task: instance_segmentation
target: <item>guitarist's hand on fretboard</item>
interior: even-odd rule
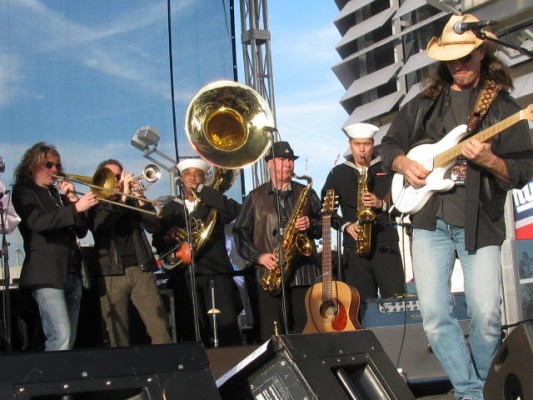
[[[427,170],[423,165],[418,162],[407,157],[407,156],[402,155],[396,157],[393,164],[394,169],[401,173],[406,181],[412,186],[416,187],[420,187],[426,185],[426,181],[425,179],[431,171]]]

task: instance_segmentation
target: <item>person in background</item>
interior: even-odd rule
[[[284,319],[282,297],[265,291],[261,286],[261,280],[265,271],[279,268],[278,261],[273,253],[278,245],[278,209],[282,229],[287,224],[305,186],[293,180],[295,160],[298,158],[287,141],[275,142],[265,158],[269,168],[270,180],[249,193],[243,205],[242,210],[235,223],[233,230],[239,254],[256,268],[256,277],[254,293],[249,293],[253,298],[257,297],[258,305],[258,312],[254,312],[254,323],[259,323],[260,341],[267,341],[274,333],[274,322],[278,321],[280,332],[288,331],[300,333],[306,324],[305,295],[308,288],[319,280],[320,274],[316,248],[309,257],[295,257],[293,264],[289,266],[290,272],[285,281],[285,287],[287,295],[287,313]],[[295,222],[295,231],[304,233],[312,240],[321,238],[321,203],[314,190],[310,189],[308,193],[308,202]],[[286,319],[288,327],[284,325]],[[278,197],[280,202],[278,207]]]
[[[76,240],[86,236],[88,230],[85,212],[98,203],[96,195],[90,192],[80,197],[76,194],[74,186],[70,181],[57,178],[63,171],[60,155],[54,146],[39,142],[26,151],[14,172],[13,204],[21,220],[19,227],[24,243],[25,258],[23,263],[19,285],[20,289],[29,289],[38,306],[45,339],[45,351],[71,350],[75,343],[82,292],[81,273],[81,254]]]
[[[0,222],[0,233],[10,234],[14,231],[20,222],[20,216],[16,212],[13,205],[10,201],[11,196],[9,194],[4,183],[0,179],[0,206],[2,209],[2,219]]]
[[[350,153],[345,162],[334,167],[328,175],[322,191],[322,199],[328,190],[332,188],[337,196],[342,215],[337,215],[333,220],[333,226],[344,233],[343,240],[343,280],[358,290],[361,300],[377,298],[379,293],[380,297],[388,298],[405,293],[405,279],[402,261],[398,243],[399,239],[397,231],[389,220],[391,174],[385,174],[382,169],[381,158],[374,153],[374,136],[379,130],[376,126],[366,123],[355,123],[345,127],[344,131],[348,137]],[[371,226],[370,248],[368,254],[358,254],[357,247],[360,231],[360,223],[358,215],[359,203],[373,212],[376,217]],[[364,168],[368,191],[365,193],[359,193],[359,181]]]
[[[418,212],[411,215],[413,229],[412,240],[412,257],[415,281],[423,319],[423,326],[434,354],[438,357],[454,388],[456,399],[483,400],[483,387],[493,359],[501,342],[501,286],[500,247],[505,237],[504,204],[509,190],[523,187],[533,175],[533,150],[527,122],[521,121],[507,128],[500,134],[485,142],[467,137],[462,143],[460,156],[449,173],[455,169],[465,171],[449,191],[434,193]],[[481,40],[471,30],[459,35],[452,29],[457,22],[477,22],[476,16],[467,14],[461,16],[453,15],[446,24],[440,37],[433,37],[427,47],[428,56],[438,61],[435,72],[424,84],[422,92],[402,108],[382,141],[380,152],[385,168],[401,173],[410,186],[421,187],[426,186],[430,172],[416,159],[410,158],[408,152],[419,143],[436,143],[455,127],[467,123],[474,133],[490,127],[521,109],[509,94],[512,87],[512,79],[506,66],[495,56],[496,44],[488,39]],[[464,277],[464,291],[470,320],[469,347],[455,316],[451,313],[453,297],[450,293],[452,272],[456,256],[460,259]],[[485,115],[472,113],[479,98],[489,98],[495,95]],[[496,37],[491,32],[484,32],[490,37]],[[468,118],[471,114],[479,120]]]
[[[164,206],[161,232],[153,236],[153,243],[161,255],[177,245],[178,231],[185,232],[187,218],[192,225],[194,220],[203,221],[205,227],[210,223],[214,224],[211,232],[200,249],[193,249],[194,257],[195,289],[198,301],[198,311],[200,334],[203,342],[208,346],[226,346],[243,344],[238,323],[239,308],[237,288],[233,279],[234,271],[225,246],[224,224],[232,222],[240,211],[240,204],[234,200],[227,197],[220,191],[205,184],[210,165],[202,159],[185,159],[177,164],[181,179],[185,202],[178,196]],[[190,298],[190,276],[188,271],[183,274],[177,271],[170,277],[169,286],[177,290],[185,285]],[[182,315],[177,318],[182,324],[194,327],[193,310],[185,310],[180,306]],[[190,299],[186,299],[183,303],[192,305]],[[185,295],[185,293],[176,293],[177,297]],[[181,326],[181,331],[186,331],[186,327]],[[187,238],[186,233],[183,238]]]
[[[97,280],[102,316],[106,326],[111,347],[128,346],[130,342],[130,326],[129,307],[130,301],[137,310],[144,324],[152,344],[166,344],[172,341],[168,330],[166,309],[157,287],[154,274],[158,267],[145,231],[154,232],[160,230],[160,220],[157,216],[143,211],[155,212],[153,205],[144,200],[142,189],[132,173],[126,174],[121,163],[113,158],[100,163],[97,170],[108,169],[115,179],[115,193],[106,199],[139,208],[136,210],[103,201],[89,212],[89,227],[93,235],[98,264]]]

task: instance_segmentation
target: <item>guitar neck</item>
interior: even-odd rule
[[[332,299],[332,268],[331,245],[331,215],[324,215],[322,221],[322,239],[323,243],[322,254],[322,277],[323,295],[323,299],[328,300]]]
[[[523,109],[507,118],[480,132],[468,139],[475,138],[481,142],[485,142],[523,119]],[[434,168],[443,167],[447,165],[461,154],[462,147],[464,142],[461,142],[456,145],[434,157]]]

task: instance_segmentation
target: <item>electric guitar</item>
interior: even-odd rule
[[[323,206],[322,230],[323,236],[322,263],[322,283],[318,283],[309,288],[306,294],[305,301],[307,320],[303,333],[335,332],[342,331],[353,331],[363,329],[357,318],[360,300],[359,294],[356,289],[343,282],[332,280],[331,243],[331,216],[334,212],[336,207],[335,192],[330,189],[326,194]]]
[[[396,173],[392,179],[391,195],[395,208],[403,214],[414,214],[420,210],[435,192],[444,192],[450,190],[454,185],[453,180],[444,178],[445,173],[450,169],[456,159],[461,153],[463,142],[459,143],[467,134],[467,125],[460,125],[452,130],[438,142],[433,144],[426,144],[415,147],[408,152],[407,157],[421,163],[430,173],[426,178],[426,186],[414,187],[405,182],[402,173]],[[481,142],[485,142],[523,119],[533,120],[533,103],[525,109],[520,111],[471,137]]]

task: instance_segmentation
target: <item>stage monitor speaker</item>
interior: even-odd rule
[[[202,345],[198,343],[190,343],[119,348],[8,354],[0,356],[0,399],[57,400],[65,398],[76,400],[126,400],[193,399],[204,400],[221,399],[209,366],[208,358]]]
[[[261,346],[240,363],[217,380],[217,385],[223,400],[271,399],[326,399],[330,400],[361,399],[382,400],[391,399],[414,400],[415,398],[402,378],[394,367],[375,336],[370,330],[352,332],[286,335],[274,337]]]
[[[533,399],[533,325],[530,321],[522,324],[515,328],[503,342],[495,356],[488,374],[484,390],[484,396],[486,400],[500,400]]]

